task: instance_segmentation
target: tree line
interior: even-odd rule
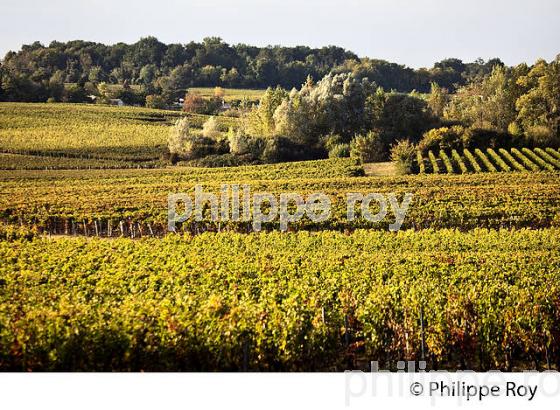
[[[133,44],[120,43],[109,45],[78,40],[66,42],[53,41],[47,47],[38,42],[22,46],[21,50],[8,52],[0,64],[0,100],[39,102],[49,100],[71,102],[87,101],[87,94],[99,94],[98,85],[103,83],[125,85],[122,97],[130,103],[144,104],[147,95],[156,95],[169,103],[183,96],[189,87],[263,88],[280,86],[285,89],[300,87],[309,76],[317,80],[332,72],[336,74],[349,73],[360,79],[367,78],[384,89],[407,93],[413,91],[428,92],[433,82],[451,91],[475,78],[488,75],[494,66],[504,64],[498,59],[465,63],[458,59],[446,59],[435,64],[432,68],[415,70],[405,66],[377,59],[359,58],[355,53],[336,46],[313,48],[304,46],[286,47],[277,46],[257,47],[244,44],[230,45],[216,37],[205,38],[201,43],[191,42],[187,44],[165,44],[152,37],[146,37]],[[135,85],[132,89],[125,87]]]

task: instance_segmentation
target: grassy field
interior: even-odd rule
[[[420,158],[421,175],[395,176],[392,163],[357,165],[351,158],[227,168],[160,167],[168,128],[181,113],[133,108],[56,104],[0,104],[0,231],[0,370],[338,370],[364,368],[369,361],[419,360],[423,330],[430,368],[509,369],[560,369],[560,189],[560,152],[551,148],[431,152]],[[182,192],[193,194],[196,183],[218,195],[223,184],[248,184],[252,192],[311,194],[321,192],[330,197],[332,214],[328,220],[315,223],[305,217],[281,234],[277,220],[264,224],[264,232],[254,232],[249,222],[214,223],[209,217],[179,225],[178,234],[167,233],[167,194]],[[378,223],[346,219],[348,193],[394,194],[400,202],[406,193],[414,195],[400,232],[386,232],[393,215]],[[193,126],[200,129],[207,116],[190,116]],[[224,129],[235,119],[219,118]]]
[[[364,170],[366,175],[371,176],[394,176],[398,174],[395,163],[393,162],[383,162],[379,163],[370,163],[364,164]]]
[[[253,89],[231,89],[223,88],[224,94],[224,100],[227,102],[233,100],[241,100],[246,99],[250,101],[257,101],[261,98],[265,91],[260,89],[255,90]],[[214,96],[215,91],[215,87],[209,87],[205,88],[199,87],[188,88],[188,93],[195,93],[203,97],[209,98]]]
[[[246,99],[253,102],[259,101],[265,91],[264,89],[241,89],[221,88],[224,92],[224,99],[226,102],[234,100],[241,100]],[[192,87],[185,90],[188,92],[195,93],[206,98],[210,98],[214,96],[215,88],[217,87]],[[122,85],[114,84],[107,84],[108,89],[114,92],[122,90]],[[138,92],[141,91],[141,85],[130,85],[131,89]],[[68,87],[75,85],[77,83],[66,83],[65,86]]]

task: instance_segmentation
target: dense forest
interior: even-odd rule
[[[189,87],[265,88],[279,86],[285,89],[299,88],[309,76],[317,81],[330,73],[351,73],[360,78],[366,78],[386,90],[429,92],[432,82],[451,91],[473,79],[490,74],[494,66],[504,64],[498,59],[465,63],[457,59],[448,59],[437,63],[430,69],[414,69],[386,61],[359,57],[352,52],[339,47],[332,46],[315,49],[304,46],[288,47],[257,47],[243,44],[229,45],[217,37],[205,38],[202,43],[174,44],[167,45],[152,37],[147,37],[133,44],[120,43],[109,45],[78,40],[65,43],[54,41],[46,47],[38,42],[23,46],[19,52],[9,51],[0,65],[0,101],[45,101],[50,98],[56,101],[75,102],[85,101],[87,94],[95,94],[99,83],[128,85],[137,85],[121,96],[130,103],[144,103],[146,95],[158,95],[169,103],[183,96]]]

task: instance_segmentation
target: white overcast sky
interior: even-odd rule
[[[22,45],[38,40],[47,45],[52,40],[64,41],[78,39],[114,44],[118,42],[135,42],[141,37],[152,35],[164,43],[198,41],[208,36],[220,36],[229,44],[244,43],[262,46],[271,44],[320,46],[337,45],[351,50],[362,56],[385,59],[414,67],[429,67],[443,58],[456,57],[468,62],[480,57],[486,59],[498,56],[511,65],[523,62],[531,63],[540,57],[550,60],[560,53],[560,0],[273,0],[0,0],[0,55],[4,56],[8,50],[19,50]]]

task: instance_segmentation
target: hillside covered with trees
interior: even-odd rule
[[[135,85],[134,92],[128,90],[118,97],[143,104],[147,95],[158,95],[170,102],[184,95],[186,89],[192,87],[218,86],[232,88],[263,88],[280,86],[286,89],[301,86],[309,75],[317,81],[329,73],[352,73],[359,78],[366,78],[387,90],[429,92],[432,81],[451,90],[478,76],[489,74],[495,65],[504,65],[499,59],[466,63],[456,59],[448,59],[437,63],[430,69],[414,70],[405,66],[381,60],[360,58],[354,53],[339,47],[332,46],[315,49],[304,46],[288,47],[257,47],[243,44],[229,45],[217,37],[205,38],[202,43],[191,42],[187,44],[165,44],[152,37],[146,37],[133,44],[120,43],[109,45],[78,40],[64,43],[54,41],[46,47],[38,42],[23,46],[20,51],[9,51],[0,65],[0,100],[43,102],[50,98],[57,101],[72,102],[85,102],[87,94],[95,94],[99,83]]]

